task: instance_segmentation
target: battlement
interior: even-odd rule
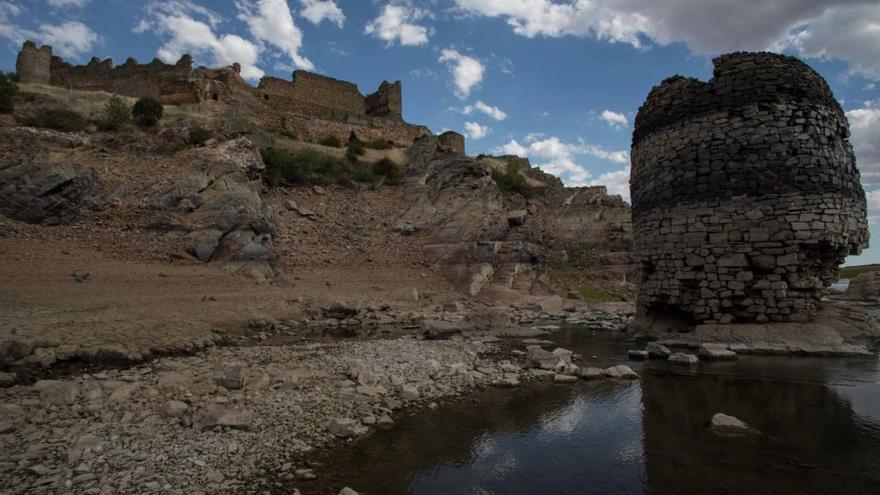
[[[35,43],[28,41],[23,44],[17,60],[17,72],[22,83],[43,84],[84,91],[102,91],[133,97],[153,97],[167,104],[188,104],[211,100],[224,101],[230,97],[234,86],[269,104],[276,112],[289,112],[323,119],[344,120],[372,117],[402,121],[402,90],[400,81],[392,83],[384,81],[375,93],[364,96],[353,83],[299,70],[294,72],[290,81],[274,77],[264,77],[255,89],[240,78],[241,67],[237,64],[219,69],[193,68],[192,56],[184,55],[176,64],[166,64],[157,59],[147,64],[140,64],[130,57],[123,65],[115,66],[111,59],[101,60],[94,58],[86,65],[72,65],[53,55],[51,46],[38,47]]]

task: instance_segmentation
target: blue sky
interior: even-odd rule
[[[193,54],[197,64],[212,66],[239,62],[254,83],[263,74],[287,77],[297,67],[356,82],[364,93],[373,91],[383,79],[403,81],[405,119],[439,130],[452,129],[467,134],[470,154],[511,152],[524,156],[573,185],[602,183],[627,198],[628,156],[633,117],[652,86],[674,73],[708,80],[713,56],[727,51],[769,49],[803,57],[827,79],[850,117],[857,156],[869,200],[874,237],[880,245],[880,89],[880,0],[784,0],[753,2],[736,0],[243,0],[0,0],[0,69],[13,70],[18,47],[24,38],[50,44],[69,61],[83,63],[94,55],[121,63],[131,55],[143,63],[157,56],[171,63],[183,53]],[[880,246],[849,262],[880,262]]]

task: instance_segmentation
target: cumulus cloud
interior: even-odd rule
[[[615,112],[610,110],[605,110],[601,113],[600,118],[604,121],[610,126],[619,129],[621,129],[629,125],[628,118],[624,114]]]
[[[499,108],[478,100],[472,105],[468,105],[460,109],[452,109],[466,115],[470,115],[475,112],[479,112],[482,113],[496,121],[502,121],[507,118],[507,114]]]
[[[862,181],[866,188],[880,187],[880,102],[866,102],[863,106],[846,112],[847,117],[850,123],[851,139],[855,153],[858,167],[861,171]]]
[[[491,131],[489,127],[473,122],[466,122],[464,125],[466,134],[470,139],[475,140],[479,140],[487,136]]]
[[[147,17],[140,20],[133,30],[135,33],[152,32],[165,40],[157,52],[157,56],[166,63],[174,63],[183,55],[189,53],[196,57],[210,57],[209,65],[222,66],[240,63],[243,77],[254,79],[262,77],[265,73],[257,66],[261,50],[259,45],[234,34],[218,34],[214,32],[222,21],[221,15],[187,0],[154,1],[146,6]]]
[[[427,44],[430,32],[428,28],[413,22],[431,16],[428,11],[403,4],[386,4],[380,14],[365,26],[365,34],[374,36],[386,42],[390,48],[396,41],[405,46],[415,46]]]
[[[47,2],[50,6],[58,8],[73,7],[82,7],[89,3],[90,0],[47,0]]]
[[[500,154],[510,154],[529,158],[536,162],[535,164],[546,172],[559,176],[567,184],[573,186],[581,186],[592,185],[597,181],[591,181],[592,174],[586,167],[577,163],[577,156],[591,156],[605,160],[628,165],[630,156],[624,151],[610,151],[598,146],[585,143],[581,141],[574,143],[567,143],[554,136],[541,138],[535,135],[533,140],[527,140],[525,146],[514,139],[503,145],[495,148],[491,151]]]
[[[505,19],[517,34],[528,37],[543,36],[551,37],[576,36],[629,44],[635,47],[642,47],[653,42],[660,45],[683,42],[696,54],[713,54],[730,51],[793,48],[806,56],[832,58],[850,61],[854,72],[876,79],[880,77],[877,61],[880,57],[880,36],[877,28],[880,5],[876,0],[775,0],[771,2],[747,2],[740,0],[582,0],[567,2],[552,0],[454,0],[460,9],[470,14]]]
[[[478,59],[462,54],[456,50],[452,49],[443,49],[439,61],[446,64],[453,76],[456,89],[455,92],[458,97],[462,99],[468,98],[473,87],[480,83],[483,78],[485,67]]]
[[[334,0],[299,0],[303,8],[300,12],[301,16],[316,25],[321,23],[324,19],[342,28],[345,20],[344,13]]]
[[[880,219],[880,189],[866,192],[868,214],[869,222],[875,225]]]
[[[33,40],[42,44],[52,45],[55,53],[63,57],[74,58],[90,53],[101,40],[100,36],[83,23],[76,21],[68,21],[58,24],[43,23],[39,25],[37,29],[27,29],[16,24],[12,19],[22,14],[22,9],[17,5],[10,2],[0,1],[0,37],[5,39],[12,43],[19,44],[26,40]]]
[[[238,18],[247,24],[251,33],[259,42],[267,44],[284,53],[295,67],[306,70],[314,70],[314,64],[309,60],[300,54],[303,41],[302,31],[295,25],[291,11],[286,0],[235,0],[239,13]]]

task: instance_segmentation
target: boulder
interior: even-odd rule
[[[880,271],[860,273],[850,281],[846,294],[849,298],[866,300],[880,298]]]
[[[78,387],[75,383],[67,381],[47,380],[42,380],[34,383],[34,388],[40,392],[40,400],[45,406],[56,405],[71,405],[75,403],[79,393]]]
[[[603,371],[604,376],[610,378],[633,379],[638,379],[638,374],[634,372],[631,368],[625,365],[616,365],[618,366],[609,367]]]
[[[160,390],[164,390],[187,389],[191,388],[194,382],[193,372],[185,371],[183,372],[164,372],[159,374],[157,381],[157,386]]]
[[[511,227],[515,227],[524,225],[528,216],[528,212],[525,210],[514,210],[516,211],[509,212],[506,216],[508,223]]]
[[[576,371],[576,375],[581,378],[587,380],[591,380],[600,378],[604,376],[604,370],[600,368],[594,367],[581,367]]]
[[[28,163],[18,163],[10,165],[0,165],[0,214],[25,222],[52,225],[69,223],[77,217],[81,209],[96,206],[103,187],[94,169],[77,169],[65,163],[66,158],[60,154],[54,154],[47,157],[40,157]]]
[[[671,363],[681,365],[692,366],[698,364],[698,357],[692,354],[682,353],[673,353],[667,360]]]
[[[213,379],[216,384],[230,390],[242,389],[243,385],[242,367],[233,365],[225,365],[215,368],[213,375]]]
[[[672,355],[672,351],[667,347],[658,343],[652,342],[647,344],[646,349],[645,349],[648,354],[650,358],[667,359]]]
[[[648,359],[649,355],[648,351],[642,350],[628,350],[628,356],[630,360],[644,360]]]
[[[406,400],[415,400],[419,399],[420,395],[418,388],[412,385],[403,385],[400,389],[399,395],[401,399]]]
[[[174,400],[169,400],[163,404],[160,412],[163,416],[171,418],[177,418],[182,416],[185,414],[189,407],[186,403],[180,401]]]
[[[526,365],[527,368],[534,368],[546,370],[554,370],[560,363],[564,363],[559,356],[536,345],[527,346]]]
[[[555,374],[553,381],[556,383],[562,383],[566,384],[575,382],[579,379],[577,376],[561,374]]]
[[[698,353],[698,357],[705,360],[734,360],[738,358],[737,353],[728,349],[726,345],[714,344],[702,344]]]
[[[754,434],[758,432],[741,420],[733,416],[721,413],[717,413],[711,418],[710,427],[714,433],[723,435],[728,434],[738,435],[743,434]]]
[[[367,429],[361,425],[359,421],[347,418],[335,418],[330,420],[327,426],[328,431],[335,436],[344,437],[355,437],[366,433]]]
[[[254,418],[254,413],[248,410],[222,407],[216,404],[210,404],[197,411],[193,418],[193,425],[196,430],[207,430],[218,426],[242,430],[250,430],[253,424]]]

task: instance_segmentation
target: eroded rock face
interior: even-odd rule
[[[707,83],[675,76],[654,88],[637,115],[633,140],[631,182],[635,247],[640,264],[639,314],[644,318],[657,313],[678,315],[687,323],[809,322],[818,309],[820,299],[846,256],[861,252],[868,240],[865,194],[861,186],[844,113],[822,77],[796,58],[766,53],[735,53],[715,59],[714,78]]]
[[[866,272],[858,275],[850,281],[846,294],[849,297],[857,299],[875,299],[880,297],[880,272]]]
[[[79,169],[65,164],[61,153],[38,157],[30,162],[0,165],[0,213],[24,222],[52,225],[69,223],[74,220],[82,209],[98,205],[98,196],[102,191],[102,186],[94,169]]]

